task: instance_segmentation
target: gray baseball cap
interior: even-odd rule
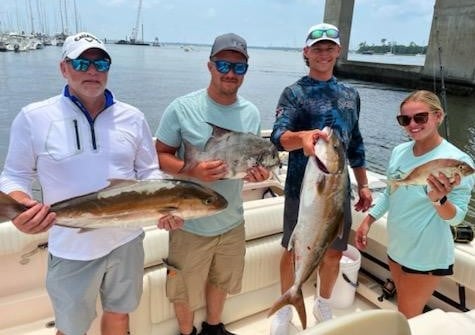
[[[230,50],[239,52],[244,55],[248,59],[249,57],[247,51],[247,44],[245,40],[240,36],[233,33],[227,33],[229,34],[224,34],[217,37],[214,42],[212,47],[210,57],[214,56],[218,53],[225,50]]]

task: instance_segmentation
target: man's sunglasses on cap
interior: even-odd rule
[[[429,115],[429,112],[425,112],[421,112],[413,115],[412,117],[407,115],[400,115],[396,116],[396,118],[398,122],[401,126],[407,126],[411,123],[412,118],[416,124],[423,124],[427,123]],[[434,112],[430,112],[431,113],[436,113]]]
[[[212,61],[215,65],[216,68],[219,73],[226,74],[233,70],[236,75],[243,75],[247,72],[248,66],[248,64],[243,62],[237,62],[235,63],[223,60],[212,60]]]
[[[317,29],[310,32],[307,38],[307,40],[321,38],[324,34],[329,38],[338,38],[339,36],[339,31],[336,29],[331,28],[327,29]]]
[[[67,59],[66,62],[70,63],[72,67],[75,71],[84,72],[86,72],[89,68],[92,63],[98,72],[108,72],[110,68],[111,63],[110,60],[106,59],[91,60],[82,58],[78,58],[74,59]]]

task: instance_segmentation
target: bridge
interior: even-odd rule
[[[327,0],[325,4],[324,21],[335,25],[340,28],[340,40],[342,48],[341,55],[336,67],[336,74],[341,77],[349,77],[357,79],[393,84],[413,89],[427,89],[434,90],[434,82],[443,83],[448,93],[459,95],[475,95],[475,0],[435,0],[434,10],[427,53],[424,66],[396,65],[348,61],[348,55],[349,39],[351,30],[354,5],[355,0]]]

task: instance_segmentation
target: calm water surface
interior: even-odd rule
[[[119,99],[136,106],[144,112],[154,133],[165,107],[176,97],[207,86],[209,79],[206,63],[209,55],[209,47],[193,47],[188,51],[178,46],[154,47],[107,45],[113,59],[109,79],[109,87]],[[3,167],[8,145],[10,123],[23,105],[61,93],[64,82],[59,70],[60,47],[48,47],[43,49],[24,53],[0,53],[0,167]],[[383,173],[392,149],[395,145],[408,139],[395,120],[399,104],[409,91],[400,88],[379,84],[357,81],[347,81],[357,88],[361,96],[362,106],[360,125],[366,145],[369,169]],[[245,97],[255,103],[261,111],[262,129],[271,128],[274,120],[274,109],[283,88],[295,81],[307,72],[300,52],[263,49],[250,49],[250,68],[240,92]],[[475,158],[475,97],[456,97],[448,96],[448,110],[450,130],[450,141]],[[424,56],[395,56],[373,55],[369,56],[350,54],[349,58],[353,60],[418,65],[424,65]],[[467,220],[475,224],[475,199],[472,193],[471,207]]]

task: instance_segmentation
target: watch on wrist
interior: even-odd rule
[[[445,204],[447,200],[447,196],[444,196],[438,200],[434,201],[433,202],[434,205],[437,206],[441,206]]]

